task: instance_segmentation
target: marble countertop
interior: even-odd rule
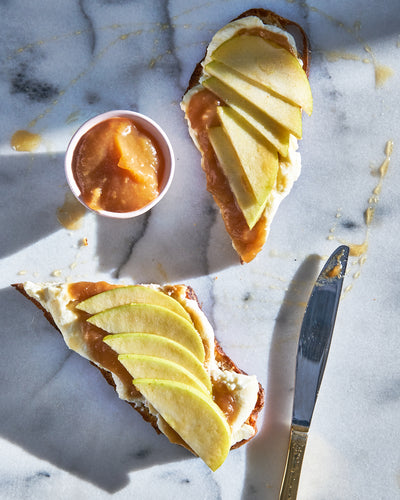
[[[277,0],[255,4],[247,0],[180,0],[139,2],[132,0],[6,0],[0,6],[1,57],[0,92],[0,229],[1,286],[0,499],[101,499],[105,498],[178,499],[276,499],[285,460],[291,414],[298,333],[310,288],[326,256],[343,242],[353,248],[329,357],[311,427],[299,490],[298,499],[392,499],[400,497],[400,457],[397,444],[400,409],[399,333],[398,234],[400,211],[399,127],[400,119],[400,3],[396,0],[348,2]],[[259,378],[266,391],[266,405],[259,422],[259,434],[249,445],[233,451],[215,474],[185,450],[160,437],[107,386],[98,372],[79,356],[70,352],[39,312],[9,286],[17,281],[82,280],[189,284],[195,289],[222,345],[240,367]],[[314,115],[304,118],[304,138],[301,142],[302,174],[276,216],[267,244],[254,261],[241,266],[205,185],[199,154],[190,140],[179,103],[190,76],[215,31],[244,10],[262,6],[300,23],[307,30],[313,50],[310,77],[314,98]],[[171,189],[161,203],[147,215],[127,221],[106,220],[86,211],[77,214],[74,224],[67,224],[64,216],[74,208],[63,172],[64,151],[73,132],[88,118],[105,111],[122,108],[136,110],[154,118],[168,133],[176,155],[176,173]],[[33,152],[13,151],[10,140],[17,129],[39,134],[40,146]],[[394,145],[386,175],[381,175],[387,141]],[[365,213],[369,206],[371,218],[367,226]]]

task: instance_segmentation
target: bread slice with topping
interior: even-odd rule
[[[192,288],[184,285],[139,285],[125,286],[100,282],[55,283],[37,283],[28,282],[12,285],[44,312],[45,316],[62,335],[68,347],[87,359],[99,369],[109,384],[113,386],[121,399],[125,400],[135,409],[160,433],[165,434],[171,442],[184,446],[204,460],[211,469],[215,470],[222,464],[231,448],[239,447],[255,436],[257,430],[256,421],[264,402],[264,392],[256,377],[247,375],[235,365],[215,339],[213,328],[200,308],[198,300]]]
[[[201,154],[201,163],[206,175],[207,187],[219,208],[227,231],[242,263],[251,261],[262,250],[274,216],[281,202],[287,195],[300,174],[301,162],[297,140],[302,137],[301,111],[312,114],[312,96],[308,80],[309,62],[309,48],[306,35],[299,25],[265,9],[250,9],[222,28],[213,37],[207,49],[204,59],[196,66],[181,104],[187,121],[190,135]]]

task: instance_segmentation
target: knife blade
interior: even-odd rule
[[[295,388],[290,436],[286,464],[280,491],[280,500],[292,500],[296,499],[303,458],[312,417],[328,355],[338,307],[349,254],[349,247],[342,245],[336,249],[326,262],[315,283],[306,308],[300,332],[296,362]]]

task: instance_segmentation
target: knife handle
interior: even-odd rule
[[[286,464],[281,487],[279,500],[294,500],[296,499],[304,453],[307,441],[307,431],[297,427],[292,426],[291,428],[289,444]]]

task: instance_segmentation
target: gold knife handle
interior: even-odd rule
[[[288,451],[286,465],[283,477],[280,494],[280,500],[294,500],[296,499],[304,453],[307,441],[307,428],[292,426],[290,436]]]

